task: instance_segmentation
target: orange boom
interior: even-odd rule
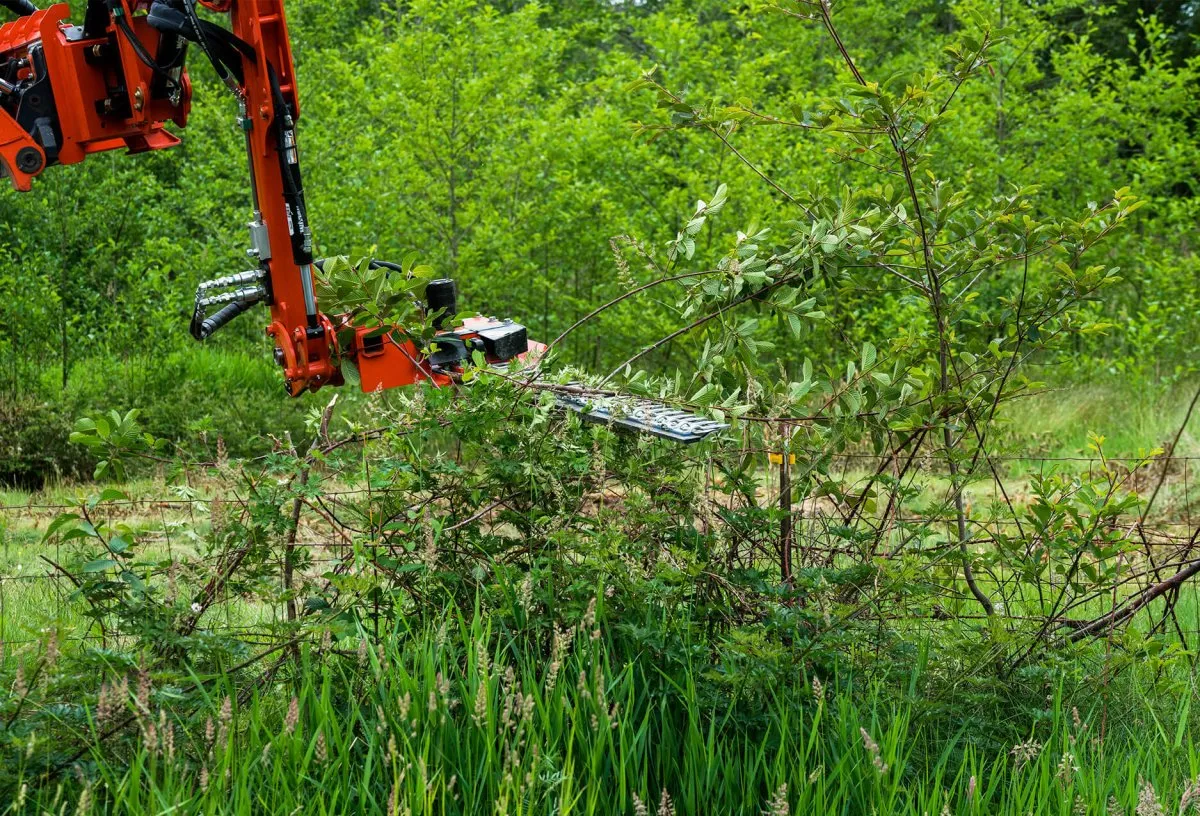
[[[438,330],[433,341],[420,346],[397,329],[350,327],[345,316],[327,316],[320,311],[314,287],[314,269],[319,269],[307,212],[296,129],[301,110],[283,0],[199,0],[199,5],[230,18],[229,29],[199,17],[195,0],[88,0],[82,25],[71,24],[65,2],[40,11],[28,0],[0,0],[18,19],[0,27],[0,169],[21,192],[48,166],[78,163],[90,154],[119,148],[135,153],[172,147],[180,142],[166,125],[187,126],[192,90],[185,67],[189,48],[199,48],[235,98],[249,166],[252,217],[248,225],[251,269],[199,285],[190,332],[203,341],[251,307],[266,303],[272,315],[268,330],[290,396],[344,382],[339,366],[349,360],[357,366],[363,390],[404,386],[423,381],[449,385],[477,351],[495,365],[523,358],[532,350],[524,327],[511,321],[480,317],[450,328],[441,322],[458,311],[455,285],[446,279],[428,285],[424,305]],[[596,407],[573,391],[559,402],[589,418],[682,441],[695,441],[724,426],[644,401],[631,401],[626,408]],[[352,347],[339,347],[339,336]]]

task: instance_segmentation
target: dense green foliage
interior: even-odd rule
[[[75,509],[26,529],[0,530],[14,563],[32,565],[47,554],[73,587],[66,603],[49,604],[36,585],[6,579],[4,634],[14,640],[0,665],[0,782],[18,814],[67,804],[83,813],[144,813],[169,803],[190,812],[437,813],[640,813],[638,802],[673,813],[993,813],[1129,812],[1149,795],[1171,804],[1195,793],[1193,658],[1180,639],[1145,620],[1102,641],[1068,645],[1034,636],[1036,602],[1020,598],[986,625],[972,615],[958,569],[942,560],[937,518],[892,532],[929,538],[935,545],[903,559],[828,558],[831,548],[856,546],[854,529],[832,527],[804,546],[791,583],[772,566],[775,519],[769,509],[704,483],[705,459],[549,415],[514,398],[515,386],[483,380],[463,400],[443,391],[413,392],[401,407],[371,406],[372,427],[344,440],[325,437],[305,453],[281,449],[260,461],[177,462],[170,519],[130,488],[99,487]],[[1091,481],[1061,476],[1033,482],[1039,498],[1027,511],[1054,562],[1091,547],[1082,531],[1110,521],[1098,543],[1120,547],[1113,530],[1131,501],[1124,492],[1108,503]],[[81,421],[73,441],[92,450],[109,479],[121,479],[138,457],[161,456],[164,446],[142,433],[133,414]],[[1191,630],[1200,611],[1190,595],[1178,612]]]
[[[1,516],[0,647],[0,790],[14,790],[13,813],[76,803],[80,811],[258,811],[758,813],[1159,813],[1200,804],[1194,734],[1197,543],[1186,448],[1196,405],[1125,437],[1119,458],[1093,433],[1079,462],[1027,468],[1004,458],[1040,430],[1025,418],[1044,381],[1157,396],[1193,390],[1200,269],[1192,246],[1199,165],[1194,7],[1167,2],[1152,16],[1131,4],[810,0],[482,3],[471,0],[323,3],[290,3],[302,83],[304,156],[323,265],[323,308],[426,338],[430,327],[411,297],[428,275],[457,277],[466,308],[517,317],[555,346],[539,380],[468,366],[456,387],[286,401],[252,316],[201,349],[182,339],[195,283],[241,269],[244,167],[227,97],[198,69],[199,97],[183,149],[135,161],[111,156],[45,174],[31,196],[1,198],[0,241],[0,481],[49,490],[19,496],[16,520]],[[685,449],[584,424],[554,407],[564,389],[604,402],[613,389],[648,394],[730,422],[722,439]],[[404,261],[409,276],[370,271],[370,256]],[[95,481],[68,499],[53,482]],[[148,476],[150,502],[123,484]]]
[[[641,247],[655,255],[684,225],[695,201],[725,182],[731,193],[722,225],[701,237],[688,269],[708,269],[730,248],[733,229],[758,224],[783,235],[779,191],[761,182],[752,166],[798,197],[828,195],[875,180],[870,160],[851,154],[831,164],[826,138],[737,113],[745,107],[782,120],[802,116],[846,79],[822,27],[794,17],[726,3],[584,3],[487,7],[470,0],[424,0],[393,9],[381,3],[292,3],[304,105],[302,127],[317,240],[324,253],[399,258],[413,251],[438,271],[460,277],[467,307],[518,318],[547,340],[596,306],[658,276]],[[1074,376],[1116,375],[1143,385],[1185,375],[1194,365],[1197,266],[1189,238],[1198,217],[1194,186],[1200,160],[1194,136],[1198,66],[1187,35],[1195,14],[1171,5],[1160,18],[1140,17],[1135,5],[906,2],[854,4],[838,10],[838,24],[864,74],[879,79],[943,65],[942,50],[979,21],[1011,30],[990,52],[987,72],[964,85],[935,134],[933,171],[957,194],[983,197],[1037,184],[1032,212],[1078,213],[1124,186],[1148,204],[1106,248],[1105,265],[1120,269],[1120,281],[1090,308],[1106,328],[1040,360]],[[94,406],[71,390],[108,391],[109,359],[129,360],[139,369],[173,352],[193,353],[183,328],[196,282],[242,269],[245,174],[229,101],[199,64],[197,101],[185,145],[169,155],[100,157],[46,174],[31,195],[0,198],[0,369],[6,398],[53,404],[66,416]],[[869,340],[880,347],[909,321],[904,295],[881,279],[842,296],[830,319],[770,352],[794,370],[804,358],[841,364],[835,349]],[[679,326],[671,284],[601,314],[563,342],[565,359],[596,369],[612,365]],[[660,79],[722,125],[723,135],[696,129],[654,141],[631,138],[630,122],[653,121],[652,98],[625,88],[652,63],[661,66]],[[222,349],[267,359],[256,319],[248,318],[213,342]],[[661,371],[693,359],[703,342],[692,333],[665,345],[641,364]],[[763,324],[762,336],[789,337],[783,317]],[[193,421],[214,410],[202,400],[190,407]],[[297,409],[280,405],[269,416],[273,424]],[[3,477],[11,481],[37,466],[26,464]],[[720,144],[726,137],[746,163]],[[152,399],[174,403],[169,389]]]
[[[389,632],[378,649],[348,641],[303,648],[300,679],[285,694],[238,699],[236,687],[216,679],[189,723],[179,721],[174,689],[145,674],[128,689],[149,701],[149,714],[135,711],[142,739],[128,753],[99,748],[82,759],[88,773],[68,776],[59,788],[36,786],[36,769],[27,765],[7,813],[54,812],[66,802],[68,813],[155,813],[167,807],[189,813],[547,814],[834,814],[1066,814],[1169,813],[1185,813],[1198,794],[1195,758],[1182,751],[1176,733],[1154,727],[1138,742],[1098,746],[1091,737],[1105,725],[1095,711],[1073,711],[1051,693],[1043,726],[1008,757],[993,759],[972,747],[968,728],[928,722],[920,702],[820,685],[786,688],[749,700],[758,716],[750,721],[735,706],[714,708],[701,696],[705,678],[694,667],[669,675],[644,660],[621,663],[606,635],[591,638],[590,626],[608,627],[605,619],[579,621],[550,664],[508,634],[453,614]],[[98,734],[128,710],[123,701],[83,727]],[[944,746],[938,756],[921,755],[930,742]]]

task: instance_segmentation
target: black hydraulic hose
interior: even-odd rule
[[[267,65],[274,106],[273,127],[275,131],[285,198],[291,224],[290,228],[294,262],[300,266],[311,265],[314,261],[312,250],[312,236],[308,220],[307,208],[297,146],[295,142],[295,125],[292,119],[293,114],[283,95],[278,76],[273,65]]]
[[[393,262],[371,259],[369,265],[371,269],[386,269],[391,272],[400,273],[404,273],[404,269],[402,265]],[[325,273],[325,264],[330,260],[326,258],[314,261],[314,265],[320,272]]]
[[[24,16],[32,14],[39,10],[30,0],[0,0],[0,4],[18,16]]]
[[[227,305],[210,317],[204,318],[199,314],[194,317],[190,329],[192,336],[199,341],[207,340],[220,329],[251,308],[255,304],[250,302],[235,302]]]
[[[197,17],[193,6],[194,0],[154,0],[145,21],[152,27],[161,32],[173,34],[200,45],[221,80],[228,86],[234,79],[239,86],[244,78],[243,61],[256,62],[257,58],[255,51],[249,44],[219,26]]]

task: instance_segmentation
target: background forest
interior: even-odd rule
[[[626,89],[642,70],[657,64],[670,87],[697,105],[750,106],[782,116],[804,111],[845,79],[822,30],[784,13],[763,18],[751,3],[587,2],[480,6],[461,4],[295,3],[291,12],[303,95],[302,135],[316,238],[324,254],[400,258],[412,253],[461,283],[466,307],[523,321],[537,338],[552,339],[581,316],[653,275],[629,244],[660,248],[680,231],[694,204],[724,183],[730,191],[724,230],[701,235],[690,268],[709,268],[727,251],[731,230],[776,225],[781,196],[708,132],[683,131],[668,139],[634,138],[632,124],[653,119],[653,98]],[[972,193],[998,194],[1034,183],[1043,190],[1039,206],[1072,213],[1126,185],[1148,204],[1105,247],[1105,264],[1120,268],[1121,280],[1087,308],[1104,327],[1035,362],[1053,382],[1105,384],[1148,403],[1195,368],[1198,263],[1192,249],[1196,219],[1196,15],[1187,3],[937,3],[845,3],[839,23],[865,71],[884,78],[933,66],[974,11],[1013,31],[991,54],[987,74],[964,85],[939,133],[934,169]],[[197,99],[188,138],[179,150],[134,161],[109,155],[61,172],[30,195],[0,199],[0,340],[3,479],[37,485],[49,472],[75,467],[63,433],[82,411],[138,406],[153,431],[173,437],[204,416],[240,452],[253,452],[263,433],[297,428],[306,406],[282,401],[258,326],[248,319],[199,350],[183,331],[197,283],[244,267],[245,175],[230,105],[206,71],[196,70]],[[769,354],[795,374],[804,358],[834,363],[838,348],[893,335],[913,317],[902,293],[876,283],[840,291],[835,313],[793,337],[784,318],[766,316],[757,335],[777,343]],[[864,161],[827,162],[827,143],[744,119],[729,138],[738,151],[783,189],[817,195],[860,184],[876,171]],[[662,291],[609,310],[576,331],[561,346],[566,359],[601,373],[679,326],[674,293]],[[640,361],[654,371],[692,364],[704,342],[689,334]]]
[[[181,148],[132,158],[106,154],[43,174],[30,194],[0,193],[0,813],[771,814],[1156,814],[1200,812],[1196,461],[1200,461],[1200,261],[1196,249],[1200,194],[1200,7],[1184,0],[576,0],[568,2],[287,2],[299,76],[305,181],[319,255],[415,262],[458,281],[464,310],[516,319],[553,347],[540,380],[469,370],[458,387],[358,394],[353,387],[286,399],[258,311],[199,346],[186,333],[197,283],[246,268],[247,174],[232,101],[199,59],[191,60],[197,100]],[[603,403],[613,392],[646,394],[730,424],[717,437],[687,448],[582,423],[554,403],[567,389]],[[320,290],[326,312],[386,310],[410,284],[381,274],[363,296],[362,266],[330,264]]]

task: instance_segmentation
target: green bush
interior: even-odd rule
[[[256,455],[270,448],[268,435],[280,437],[290,433],[298,440],[302,433],[309,400],[292,401],[285,395],[277,367],[265,358],[220,349],[192,347],[152,359],[136,357],[127,359],[95,358],[82,361],[73,367],[67,388],[60,396],[62,407],[72,418],[110,410],[127,411],[135,407],[142,408],[141,422],[145,429],[156,436],[180,443],[199,434],[201,439],[214,443],[220,436],[232,456]]]
[[[306,434],[306,419],[315,404],[327,402],[328,394],[291,399],[285,395],[277,368],[266,358],[218,348],[189,347],[157,357],[91,357],[72,365],[65,390],[57,370],[46,370],[41,378],[16,393],[0,396],[0,484],[39,489],[49,482],[91,477],[94,463],[81,447],[67,443],[74,423],[79,417],[140,409],[140,423],[148,433],[181,446],[202,457],[215,453],[219,438],[230,457],[252,457],[272,449],[272,440],[290,437],[300,447]],[[353,395],[343,392],[343,404]]]
[[[0,400],[0,485],[28,488],[41,488],[47,481],[88,475],[87,456],[78,446],[67,443],[73,417],[61,405],[43,399],[36,395],[1,395]]]

